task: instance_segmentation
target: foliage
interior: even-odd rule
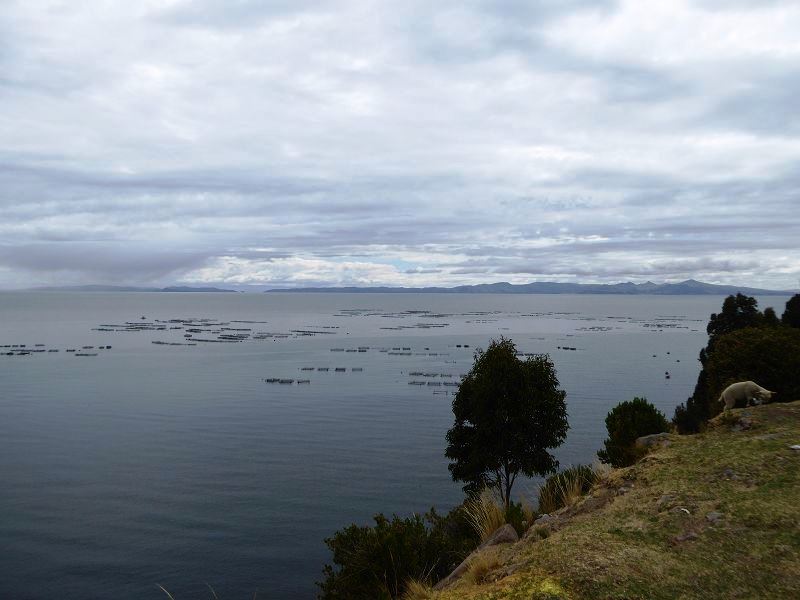
[[[563,507],[571,504],[579,497],[587,493],[597,480],[597,476],[593,468],[587,465],[575,465],[547,478],[544,484],[539,490],[539,511],[543,513],[551,513]]]
[[[774,308],[770,307],[766,307],[763,312],[763,316],[762,325],[768,327],[774,327],[778,326],[782,323],[778,318]]]
[[[395,516],[390,520],[380,514],[375,516],[375,527],[351,525],[325,541],[333,554],[333,561],[342,567],[336,572],[329,564],[325,566],[324,572],[326,579],[320,584],[322,591],[320,597],[324,599],[353,598],[374,598],[378,600],[390,600],[399,597],[405,590],[405,582],[410,578],[420,578],[435,570],[438,563],[435,546],[430,543],[428,531],[422,518],[418,515],[405,519]]]
[[[706,366],[709,406],[709,413],[712,417],[722,411],[723,405],[717,401],[722,391],[731,383],[751,380],[768,389],[777,393],[773,401],[792,401],[800,398],[800,329],[787,327],[777,328],[747,328],[726,335],[718,339],[713,355],[709,359]]]
[[[424,516],[430,525],[430,537],[440,550],[440,560],[442,561],[444,576],[448,574],[471,552],[478,546],[481,540],[469,520],[464,503],[452,509],[447,515],[441,515],[432,509]]]
[[[610,464],[615,467],[622,467],[631,465],[636,461],[640,454],[635,447],[635,441],[638,437],[663,432],[669,430],[669,425],[664,415],[644,398],[635,397],[632,401],[626,401],[619,404],[610,411],[605,420],[609,438],[605,440],[603,449],[597,453],[600,460]]]
[[[738,293],[736,296],[730,295],[724,300],[722,310],[719,314],[712,314],[707,327],[707,332],[712,340],[716,337],[742,328],[756,326],[760,323],[762,316],[757,307],[757,299]]]
[[[479,541],[467,521],[463,507],[459,506],[444,517],[432,510],[423,517],[418,515],[403,519],[395,515],[390,519],[381,514],[374,516],[375,526],[359,526],[354,524],[339,531],[324,541],[332,552],[334,566],[326,564],[323,570],[324,580],[318,584],[321,590],[319,597],[324,600],[367,598],[390,600],[399,598],[406,592],[410,581],[421,583],[437,581],[444,577],[476,547]]]
[[[560,389],[555,368],[548,355],[536,355],[524,361],[517,358],[515,344],[510,340],[501,337],[500,341],[492,341],[486,351],[477,350],[473,366],[461,384],[453,402],[455,423],[447,433],[448,445],[445,454],[452,461],[448,467],[454,480],[465,482],[464,491],[473,496],[485,487],[495,488],[506,507],[511,505],[511,489],[518,475],[544,475],[554,471],[559,463],[547,450],[563,444],[568,427],[565,399],[566,393]]]
[[[532,522],[530,518],[530,513],[527,513],[523,503],[516,503],[512,502],[505,510],[505,522],[511,525],[516,531],[518,535],[522,536]]]
[[[781,318],[782,323],[787,326],[795,328],[800,328],[800,294],[796,294],[791,299],[787,301],[784,313]]]

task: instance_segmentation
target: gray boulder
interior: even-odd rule
[[[461,577],[467,570],[470,563],[476,555],[486,548],[506,543],[514,543],[518,541],[519,537],[514,528],[509,524],[505,524],[497,530],[473,552],[469,555],[445,578],[441,580],[434,586],[434,590],[442,590]]]
[[[669,439],[670,434],[666,432],[639,437],[635,440],[635,447],[643,449],[651,449],[651,448],[667,446],[671,443]]]

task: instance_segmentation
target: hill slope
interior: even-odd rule
[[[590,284],[547,282],[536,282],[525,284],[512,284],[505,282],[486,284],[455,286],[450,288],[440,287],[406,288],[402,287],[363,287],[287,288],[266,290],[267,293],[284,292],[330,293],[438,293],[459,294],[463,293],[476,294],[577,294],[654,295],[727,295],[739,293],[750,295],[791,295],[795,292],[726,285],[709,284],[690,279],[679,283],[656,284],[651,282],[636,284],[631,282],[614,284]]]
[[[669,436],[669,445],[655,450],[633,467],[612,471],[591,494],[563,512],[547,527],[532,528],[521,542],[494,550],[501,565],[489,574],[487,583],[476,585],[460,581],[451,588],[429,597],[441,600],[484,599],[501,600],[634,598],[653,599],[694,598],[800,598],[800,451],[789,447],[800,443],[800,401],[732,411],[729,416],[718,416],[707,433],[693,436]]]

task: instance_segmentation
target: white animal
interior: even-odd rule
[[[744,400],[747,407],[753,400],[757,399],[764,403],[769,402],[774,394],[777,393],[765,389],[752,381],[744,381],[731,384],[722,392],[718,402],[724,402],[726,410],[732,408],[736,405],[737,401]]]

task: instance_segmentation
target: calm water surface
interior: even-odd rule
[[[709,314],[722,306],[720,297],[309,294],[157,294],[1,293],[0,298],[0,347],[16,355],[0,357],[0,599],[164,599],[155,584],[163,584],[178,600],[209,597],[207,581],[223,600],[312,598],[328,553],[322,540],[350,522],[365,523],[377,512],[408,514],[435,506],[445,511],[462,500],[460,486],[450,481],[444,453],[446,431],[452,424],[452,386],[426,384],[454,382],[471,367],[473,350],[502,335],[513,338],[521,352],[550,352],[566,392],[571,430],[557,456],[563,465],[592,461],[605,436],[603,418],[617,402],[643,395],[668,414],[692,392]],[[227,335],[247,337],[242,342],[193,342]],[[309,379],[307,384],[264,383],[268,378]],[[534,495],[536,481],[522,481],[516,491]],[[786,298],[767,298],[760,305],[782,307]]]

